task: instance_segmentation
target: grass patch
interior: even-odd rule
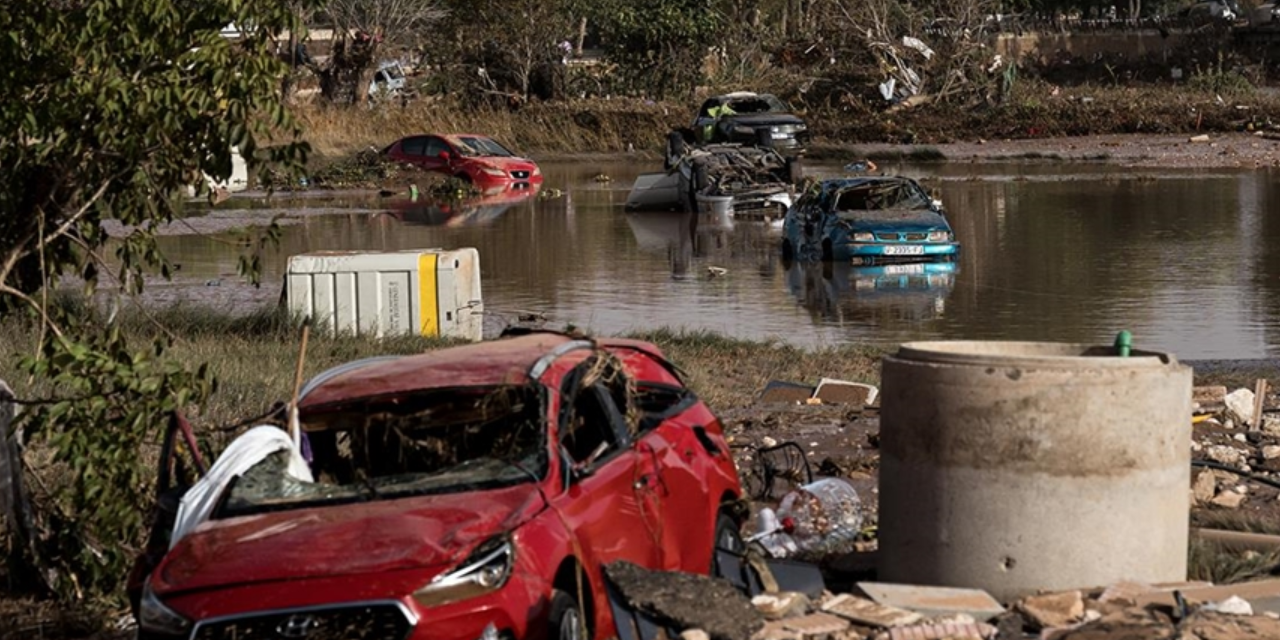
[[[1209,581],[1215,584],[1229,584],[1249,581],[1272,576],[1280,569],[1280,552],[1261,553],[1254,551],[1235,552],[1203,540],[1191,539],[1188,548],[1188,579]]]

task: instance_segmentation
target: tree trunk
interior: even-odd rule
[[[582,57],[583,53],[583,46],[586,35],[588,22],[586,17],[582,17],[579,22],[577,37],[575,48],[575,55],[578,57]]]
[[[30,504],[23,482],[23,468],[19,436],[11,430],[16,411],[12,392],[4,381],[0,379],[0,524],[8,528],[15,543],[12,547],[14,557],[10,565],[16,567],[30,566],[39,567],[41,563],[36,553],[34,543],[36,536]],[[30,554],[25,563],[20,559],[23,554]]]

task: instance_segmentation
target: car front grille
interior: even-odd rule
[[[907,233],[904,238],[908,241],[922,241],[927,240],[928,234],[924,233]]]
[[[878,232],[876,235],[877,239],[884,241],[893,241],[895,242],[899,240],[899,234],[893,233]]]
[[[518,170],[516,171],[511,171],[510,173],[513,178],[520,180],[524,180],[529,178],[530,171],[524,170]]]
[[[408,611],[396,602],[368,603],[266,612],[215,619],[198,626],[193,636],[194,640],[405,640],[415,623]]]

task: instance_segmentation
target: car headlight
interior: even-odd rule
[[[536,166],[535,165],[531,172],[531,175],[536,176],[541,175],[541,172],[540,167]]]
[[[181,615],[166,606],[152,591],[149,579],[144,584],[141,597],[137,622],[140,629],[149,632],[177,636],[186,636],[190,629],[192,623]]]
[[[870,242],[874,241],[874,235],[870,232],[857,232],[853,234],[853,242]]]
[[[945,242],[951,240],[951,233],[943,230],[935,230],[929,232],[928,241],[933,242]]]
[[[473,597],[494,591],[502,587],[511,575],[514,565],[514,551],[510,540],[499,536],[483,543],[455,568],[439,575],[412,594],[414,598],[422,606],[433,606]]]
[[[504,171],[495,167],[487,166],[481,166],[480,168],[482,172],[491,176],[502,177],[506,175]]]

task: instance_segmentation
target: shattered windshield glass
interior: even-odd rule
[[[316,482],[304,482],[286,474],[287,457],[283,452],[270,456],[239,477],[232,485],[217,518],[291,508],[495,488],[542,479],[548,468],[542,395],[535,386],[494,387],[432,390],[405,396],[366,399],[303,415],[303,429],[311,455],[310,466]]]
[[[730,108],[737,114],[776,113],[787,113],[790,109],[780,100],[771,94],[761,94],[756,96],[732,99],[728,103]]]
[[[492,139],[476,136],[456,137],[456,145],[463,156],[472,157],[488,156],[493,157],[511,157],[515,154]]]
[[[834,212],[844,219],[847,213],[866,211],[889,210],[928,210],[932,208],[932,199],[924,190],[914,183],[904,180],[867,182],[843,189],[834,194]]]

